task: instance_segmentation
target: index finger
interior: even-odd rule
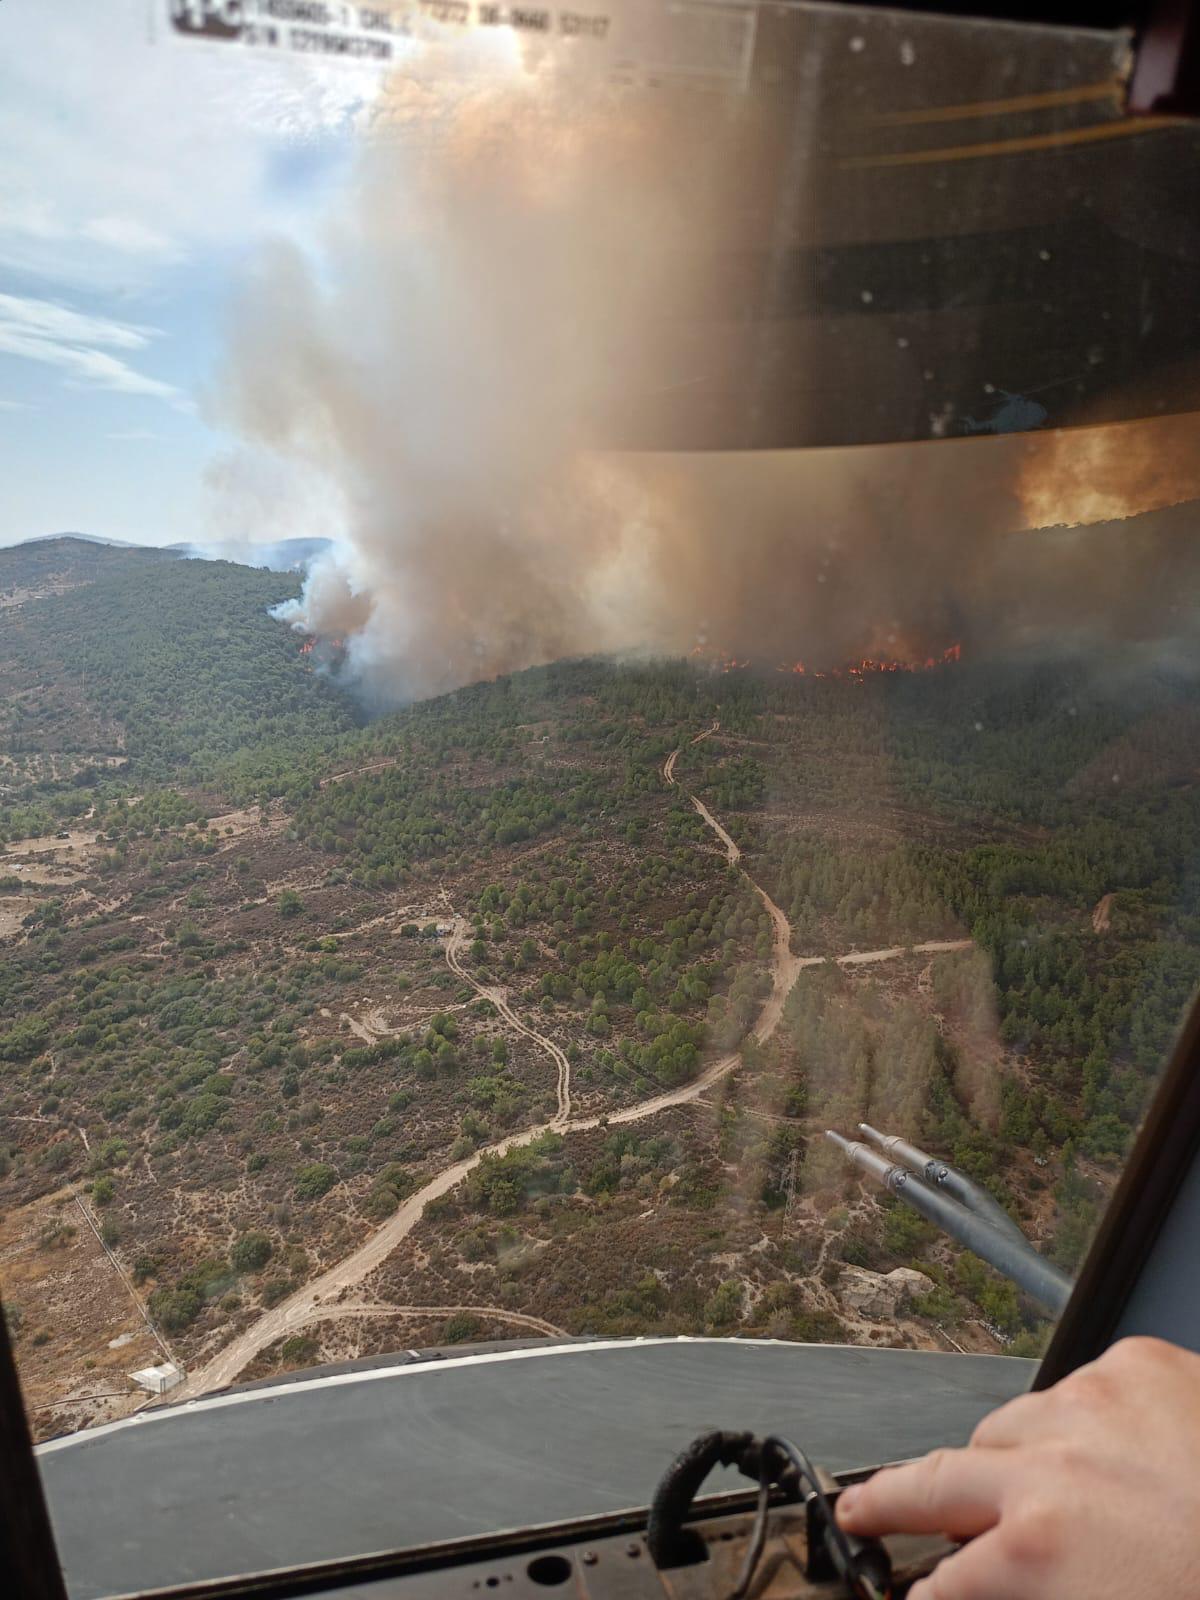
[[[836,1504],[837,1521],[847,1531],[868,1536],[895,1533],[941,1533],[955,1539],[972,1538],[997,1524],[1002,1500],[1015,1475],[1012,1452],[940,1449],[916,1462],[882,1470],[865,1482],[843,1491]]]
[[[972,1448],[1003,1449],[1030,1443],[1060,1429],[1051,1397],[1054,1389],[1017,1396],[986,1415],[976,1426],[970,1441]]]

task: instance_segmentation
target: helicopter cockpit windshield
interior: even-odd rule
[[[647,1505],[664,1461],[703,1428],[795,1429],[816,1461],[841,1472],[965,1439],[984,1411],[1028,1387],[1125,1163],[1200,975],[1200,422],[1200,129],[1172,111],[1130,115],[1131,32],[757,0],[589,0],[521,6],[461,0],[147,0],[6,4],[0,22],[0,1291],[68,1594],[88,1600]]]

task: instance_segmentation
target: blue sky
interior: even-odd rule
[[[252,460],[221,429],[215,404],[227,309],[245,269],[266,240],[282,236],[313,245],[331,197],[345,180],[362,121],[378,83],[371,68],[260,57],[241,47],[150,39],[151,12],[166,13],[162,0],[5,0],[0,11],[0,545],[67,529],[144,543],[330,532],[310,494],[282,492],[277,467]],[[256,499],[271,504],[275,526],[244,526],[256,494],[228,494],[231,481],[245,490],[257,473],[264,480]]]

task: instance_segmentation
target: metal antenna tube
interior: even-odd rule
[[[993,1196],[959,1170],[940,1158],[932,1156],[898,1136],[886,1136],[866,1123],[859,1123],[859,1128],[869,1141],[929,1183],[952,1195],[970,1210],[1002,1228],[1023,1243],[1027,1243],[1019,1226]]]
[[[860,1122],[857,1127],[870,1143],[910,1170],[932,1183],[937,1181],[937,1169],[944,1164],[899,1136],[886,1135],[868,1124]]]
[[[850,1141],[830,1130],[827,1134],[851,1162],[924,1217],[1011,1280],[1054,1314],[1060,1313],[1071,1291],[1071,1280],[1065,1273],[1041,1256],[1023,1236],[1016,1238],[966,1207],[955,1198],[932,1187],[904,1168],[891,1164],[864,1144]]]
[[[849,1140],[833,1130],[826,1130],[826,1137],[837,1146],[852,1163],[871,1176],[884,1187],[888,1187],[890,1175],[898,1170],[893,1164],[885,1160],[873,1150],[863,1143]]]

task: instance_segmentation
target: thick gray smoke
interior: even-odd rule
[[[605,651],[687,652],[698,645],[754,659],[834,665],[865,655],[915,660],[961,639],[978,649],[1103,633],[1176,627],[1179,576],[1148,588],[1147,550],[1082,529],[1022,534],[1029,521],[1075,521],[1070,496],[1055,506],[1046,474],[1069,480],[1061,440],[996,438],[848,451],[671,456],[599,455],[594,445],[624,403],[671,405],[669,387],[656,397],[656,354],[676,315],[705,302],[707,274],[762,199],[745,160],[747,107],[705,91],[633,92],[556,73],[548,62],[490,77],[407,78],[391,85],[385,131],[365,149],[350,194],[329,221],[320,258],[281,244],[265,254],[239,305],[222,399],[244,440],[326,483],[348,518],[336,551],[313,567],[301,599],[283,613],[304,631],[345,641],[351,666],[378,699],[402,700],[565,655]],[[1119,466],[1103,516],[1142,508],[1121,500]],[[1177,498],[1157,483],[1150,505]],[[1089,482],[1105,449],[1094,445]]]

